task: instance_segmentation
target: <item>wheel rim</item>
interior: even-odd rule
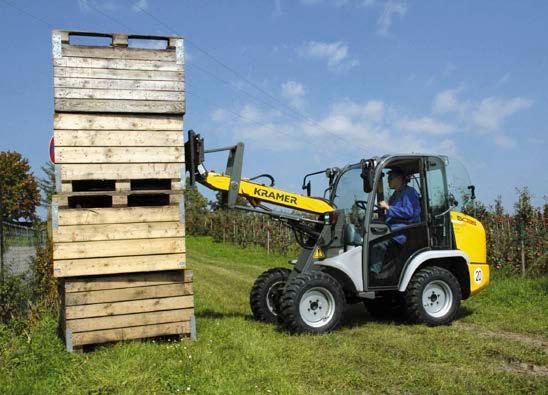
[[[306,291],[303,295],[299,304],[299,309],[300,315],[305,324],[311,327],[315,327],[316,328],[324,326],[330,322],[335,313],[335,299],[332,293],[328,290],[322,287],[315,287]]]
[[[266,297],[266,302],[268,310],[272,313],[272,314],[277,316],[277,314],[274,309],[274,297],[279,288],[283,283],[282,281],[277,281],[279,282],[276,282],[268,289]]]
[[[436,280],[427,284],[424,289],[422,295],[422,302],[426,313],[432,317],[437,318],[445,316],[451,309],[453,302],[453,293],[448,284],[440,280]]]

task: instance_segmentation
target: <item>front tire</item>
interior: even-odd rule
[[[408,286],[405,294],[407,318],[414,323],[425,323],[430,326],[443,325],[447,324],[453,321],[460,306],[462,296],[459,282],[451,272],[441,267],[434,266],[421,269],[414,274]]]
[[[250,292],[250,304],[253,316],[258,321],[273,323],[277,321],[277,305],[276,307],[279,291],[284,287],[291,270],[284,268],[273,268],[262,273],[256,280]]]
[[[291,333],[325,333],[336,329],[340,323],[345,303],[345,298],[343,290],[339,282],[329,274],[319,271],[314,271],[307,273],[301,273],[288,282],[281,297],[280,306],[280,324]]]

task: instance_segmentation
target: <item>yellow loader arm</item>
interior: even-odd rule
[[[319,214],[334,211],[333,206],[324,199],[305,196],[300,194],[293,193],[256,183],[245,179],[241,179],[239,185],[238,195],[248,199],[252,205],[257,206],[262,203],[268,203],[292,209],[310,213]],[[209,171],[200,183],[212,189],[225,192],[228,192],[230,188],[231,177],[229,176]]]

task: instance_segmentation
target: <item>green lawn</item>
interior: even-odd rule
[[[194,271],[198,341],[138,341],[100,347],[89,354],[68,354],[55,334],[56,320],[48,315],[24,335],[14,336],[9,329],[0,327],[0,393],[235,393],[436,393],[548,393],[548,315],[547,280],[496,279],[486,291],[464,303],[458,322],[452,326],[431,328],[392,322],[373,321],[360,305],[349,308],[342,328],[335,333],[319,336],[293,336],[280,332],[272,325],[258,323],[252,320],[248,303],[248,294],[255,277],[268,267],[285,265],[286,258],[268,256],[262,252],[213,243],[208,238],[188,238],[189,265]]]

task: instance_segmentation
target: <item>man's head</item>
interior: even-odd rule
[[[398,168],[394,168],[389,171],[388,176],[388,184],[391,190],[392,189],[396,189],[396,190],[400,189],[404,184],[405,186],[405,174],[402,169]]]

